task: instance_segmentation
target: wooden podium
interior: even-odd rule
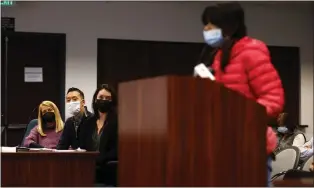
[[[264,108],[253,101],[247,99],[236,92],[226,89],[223,85],[206,79],[178,76],[164,76],[121,83],[119,87],[119,178],[119,186],[145,186],[149,187],[158,186],[265,186],[267,182],[266,153],[266,113]]]

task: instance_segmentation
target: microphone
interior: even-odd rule
[[[38,110],[38,106],[37,106],[32,110],[31,114],[28,119],[29,123],[32,119],[32,115],[33,117],[34,112]]]

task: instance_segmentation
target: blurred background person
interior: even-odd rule
[[[310,140],[301,146],[299,147],[300,151],[301,155],[300,153],[300,158],[301,162],[299,163],[302,163],[307,159],[310,157],[313,157],[313,136]]]
[[[38,125],[32,129],[30,133],[25,139],[24,145],[25,147],[36,148],[44,148],[55,149],[58,143],[63,130],[64,126],[59,110],[55,104],[53,102],[49,101],[44,101],[39,105],[38,116]]]
[[[278,125],[277,130],[278,144],[274,152],[276,154],[287,147],[292,146],[300,147],[301,146],[305,143],[306,139],[305,135],[299,130],[297,129],[297,125],[288,124],[286,123],[288,118],[288,113],[281,113],[278,117]]]
[[[216,81],[222,83],[228,88],[237,91],[250,99],[252,99],[264,106],[270,119],[278,116],[282,112],[284,104],[284,92],[280,78],[276,70],[272,64],[269,51],[265,43],[259,40],[247,36],[247,28],[245,24],[245,16],[244,11],[239,3],[234,2],[219,4],[207,7],[202,14],[202,21],[204,25],[203,32],[205,43],[216,49],[214,55],[213,61],[209,63],[215,74]],[[267,164],[268,176],[268,181],[270,184],[270,178],[272,157],[271,156],[277,144],[276,134],[269,126],[267,130],[266,141],[268,160]]]
[[[68,89],[66,97],[66,108],[68,116],[68,119],[66,120],[64,129],[61,137],[57,147],[58,150],[66,150],[70,147],[73,149],[77,149],[78,147],[79,133],[81,125],[89,118],[92,116],[92,113],[88,111],[85,105],[85,98],[84,94],[80,89],[72,87]]]

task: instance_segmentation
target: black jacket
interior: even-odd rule
[[[97,159],[97,166],[101,166],[105,165],[108,161],[114,161],[118,160],[118,121],[117,114],[115,113],[108,113],[105,125],[104,126],[103,131],[100,138],[99,151],[100,155]],[[85,149],[88,151],[95,151],[93,139],[93,134],[95,133],[97,126],[96,121],[97,123],[97,118],[94,116],[85,121],[84,123],[81,127],[81,129],[79,135],[79,146],[81,149]]]
[[[66,120],[63,132],[60,139],[58,144],[57,147],[58,150],[68,150],[71,145],[72,150],[73,149],[77,149],[79,146],[79,134],[81,127],[84,123],[87,120],[92,117],[93,114],[90,112],[85,108],[85,113],[80,122],[77,129],[76,128],[74,122],[74,117],[71,117]]]

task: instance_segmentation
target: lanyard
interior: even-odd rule
[[[78,136],[78,130],[77,132],[78,128],[78,122],[76,121],[74,121],[74,125],[76,137],[77,140]]]

